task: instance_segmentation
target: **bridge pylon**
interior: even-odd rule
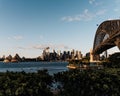
[[[93,49],[91,49],[90,52],[90,62],[99,61],[100,59],[100,55],[99,54],[95,54],[93,53]]]

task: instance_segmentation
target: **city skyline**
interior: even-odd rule
[[[119,14],[120,10],[119,3],[120,5],[120,0],[105,0],[107,1],[101,0],[102,1],[96,0],[44,0],[0,0],[0,34],[1,32],[0,39],[0,56],[4,55],[8,56],[9,54],[14,55],[17,53],[21,56],[30,57],[35,57],[40,56],[42,52],[46,47],[50,47],[51,50],[55,49],[56,50],[71,50],[73,49],[81,51],[84,55],[88,52],[89,52],[93,45],[95,33],[99,24],[106,20],[113,19],[120,19],[120,15]],[[116,47],[112,49],[114,50],[110,50],[111,53],[119,50]]]

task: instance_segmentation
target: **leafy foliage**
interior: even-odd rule
[[[120,53],[115,53],[108,58],[108,59],[111,63],[111,67],[120,68]]]
[[[59,73],[54,75],[56,82],[60,82],[62,84],[62,88],[61,86],[59,94],[58,96],[75,96],[73,95],[78,96],[120,96],[120,91],[119,93],[120,87],[119,88],[120,82],[120,75],[119,73],[120,69],[118,70],[112,70],[111,73],[109,69],[104,69],[106,70],[87,70],[81,71],[77,70],[62,72]]]
[[[53,96],[52,91],[51,93],[50,88],[49,86],[51,85],[52,81],[52,76],[49,75],[46,70],[41,70],[40,72],[40,69],[37,73],[33,73],[17,72],[12,72],[0,73],[0,96]]]
[[[117,53],[112,54],[109,58],[107,58],[106,62],[103,62],[103,64],[105,67],[114,68],[120,68],[120,53],[119,52]]]

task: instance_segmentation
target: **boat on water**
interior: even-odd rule
[[[76,64],[78,65],[74,64],[69,64],[68,63],[67,68],[72,69],[103,69],[103,65],[99,64],[98,65],[98,61],[97,63],[95,62],[91,62],[93,63],[85,64]]]
[[[76,69],[76,67],[71,65],[67,65],[67,68],[72,69]]]
[[[84,65],[86,64],[82,65],[78,65],[70,64],[66,66],[68,67],[66,68],[73,69],[89,69],[90,68],[89,65]]]

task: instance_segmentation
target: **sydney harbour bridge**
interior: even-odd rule
[[[107,50],[113,47],[117,46],[119,49],[120,51],[120,19],[116,20],[109,20],[105,21],[99,25],[99,26],[96,32],[94,42],[93,49],[93,53],[94,55],[98,55]]]

